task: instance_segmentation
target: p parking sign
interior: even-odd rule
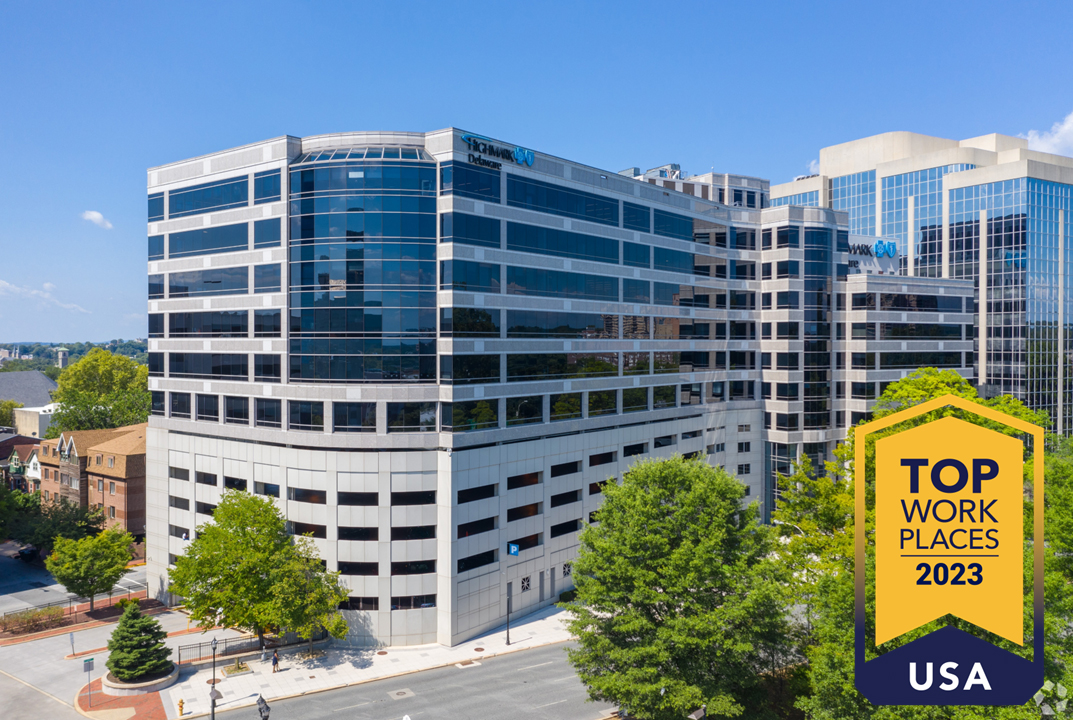
[[[875,589],[874,644],[879,647],[945,615],[953,615],[1016,645],[1024,645],[1024,515],[1023,444],[1019,439],[956,417],[944,417],[875,441]],[[856,428],[855,438],[856,530],[855,686],[875,705],[991,705],[1024,704],[1043,684],[1043,461],[1035,462],[1033,542],[1033,661],[950,625],[915,639],[867,661],[866,506],[866,435],[949,405],[1011,427],[1033,438],[1034,453],[1043,448],[1043,429],[950,394]]]

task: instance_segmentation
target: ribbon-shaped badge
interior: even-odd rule
[[[952,614],[1018,644],[1023,644],[1023,446],[1019,440],[954,417],[947,417],[876,441],[875,471],[876,547],[876,645],[881,644],[947,614]]]

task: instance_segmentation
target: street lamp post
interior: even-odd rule
[[[217,645],[217,640],[215,636],[211,642],[211,646],[213,654],[213,675],[211,684],[212,686],[210,693],[210,716],[212,720],[215,720],[215,716],[216,698],[217,694],[216,687],[215,664]]]

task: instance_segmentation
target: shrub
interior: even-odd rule
[[[64,610],[61,606],[38,609],[30,609],[16,613],[7,615],[0,620],[0,630],[16,633],[24,632],[25,633],[34,632],[59,626],[64,618]]]
[[[118,601],[113,606],[120,611],[120,613],[124,612],[127,606],[131,605],[138,606],[138,601],[134,599],[127,598],[123,598]]]
[[[571,589],[563,592],[560,595],[559,601],[562,603],[566,603],[571,602],[575,599],[577,594],[575,589]]]

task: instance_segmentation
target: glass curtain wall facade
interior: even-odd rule
[[[831,178],[830,183],[831,208],[848,212],[850,217],[849,233],[865,235],[875,235],[876,225],[875,208],[876,186],[876,174],[875,169],[839,177]]]
[[[881,235],[898,238],[900,268],[903,275],[908,271],[909,239],[914,243],[914,275],[924,277],[942,277],[943,175],[975,168],[972,164],[952,164],[919,171],[883,177],[881,181]],[[914,205],[910,209],[910,197]]]
[[[415,158],[400,159],[398,149],[389,149],[392,159],[382,158],[380,148],[367,158],[363,149],[335,151],[330,159],[318,161],[323,153],[304,156],[290,168],[290,341],[289,376],[292,382],[339,383],[436,382],[436,164]]]

